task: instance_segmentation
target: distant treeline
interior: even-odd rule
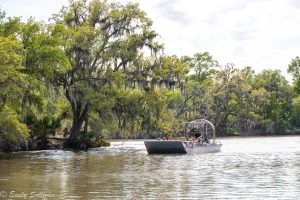
[[[77,148],[97,146],[100,140],[120,135],[125,138],[144,137],[160,137],[166,135],[181,135],[184,122],[199,118],[206,118],[216,125],[217,135],[246,134],[276,134],[296,131],[300,124],[300,60],[298,56],[287,64],[290,73],[293,77],[293,83],[289,83],[279,70],[265,70],[256,74],[251,67],[235,67],[232,63],[221,67],[209,52],[186,56],[164,55],[163,50],[164,46],[157,41],[158,34],[152,29],[152,22],[136,4],[130,3],[126,5],[97,0],[89,1],[73,1],[52,17],[49,23],[38,22],[33,19],[24,22],[18,17],[6,17],[5,12],[0,10],[0,148],[4,150],[35,149],[47,146],[47,136],[57,134],[64,134],[68,139],[65,143],[66,147]]]

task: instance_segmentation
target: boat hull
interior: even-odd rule
[[[213,143],[209,144],[205,144],[197,146],[188,146],[186,142],[184,142],[176,140],[147,140],[149,141],[144,141],[148,154],[183,154],[190,153],[188,154],[199,153],[211,153],[220,151],[222,144]]]
[[[163,140],[151,140],[147,141],[144,141],[144,143],[149,154],[182,154],[187,153],[187,152],[184,147],[184,144],[181,142],[183,141]]]

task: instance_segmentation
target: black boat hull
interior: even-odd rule
[[[186,149],[185,149],[182,141],[170,140],[147,140],[149,141],[144,141],[147,151],[150,154],[185,154],[187,153]]]

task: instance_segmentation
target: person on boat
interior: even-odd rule
[[[195,136],[196,140],[195,144],[196,142],[196,145],[200,145],[202,142],[202,135],[200,131],[199,131],[197,132],[196,132]]]
[[[188,133],[189,138],[190,136],[194,136],[197,132],[197,128],[192,128]]]
[[[189,140],[187,142],[187,146],[192,147],[193,147],[196,139],[192,136],[193,137],[189,138]]]
[[[196,139],[201,138],[202,135],[201,132],[197,132],[196,131],[195,136]]]

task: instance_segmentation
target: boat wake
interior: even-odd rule
[[[99,151],[109,153],[128,153],[145,152],[146,154],[146,150],[143,141],[113,141],[109,147],[105,147],[93,148],[89,150],[92,151]]]

